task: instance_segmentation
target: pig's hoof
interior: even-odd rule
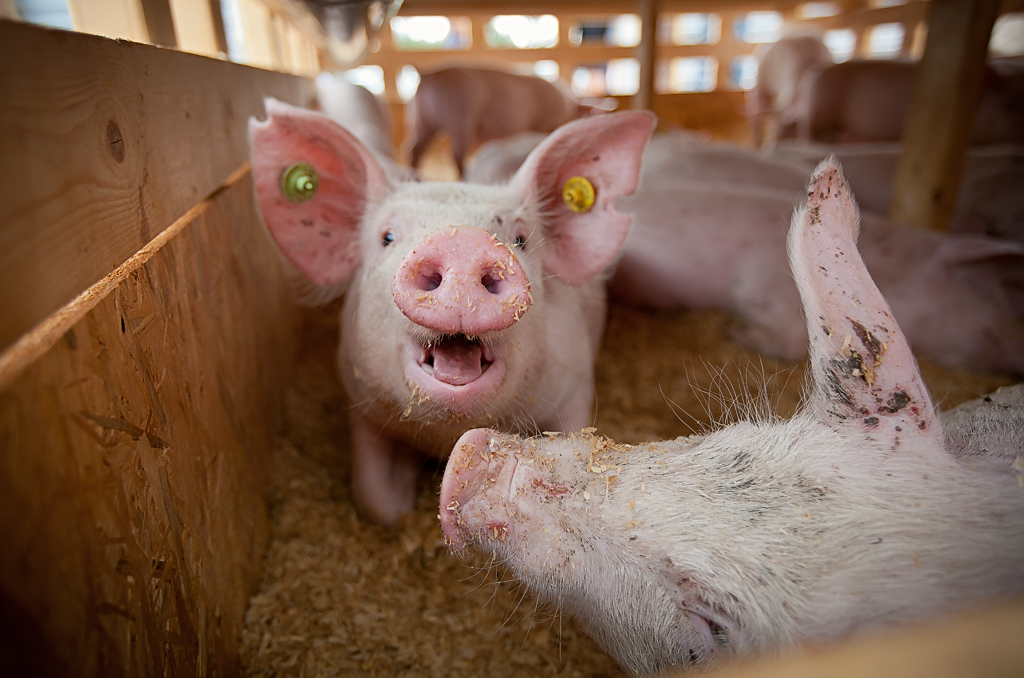
[[[415,486],[416,474],[414,470],[410,479],[395,483],[398,479],[392,478],[394,484],[382,491],[379,486],[371,488],[355,479],[353,481],[353,495],[357,509],[364,518],[378,524],[386,526],[394,526],[403,514],[412,512],[415,506]]]

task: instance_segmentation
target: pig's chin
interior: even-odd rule
[[[501,345],[486,344],[476,338],[470,338],[465,335],[446,335],[428,340],[411,339],[405,354],[405,378],[414,396],[440,405],[456,415],[473,415],[486,406],[504,382],[506,371]]]

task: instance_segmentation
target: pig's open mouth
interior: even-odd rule
[[[430,337],[410,337],[404,352],[404,377],[416,404],[440,405],[451,415],[466,416],[479,416],[488,410],[506,379],[506,362],[509,352],[508,341],[500,338],[495,342],[459,334]]]
[[[475,338],[470,338],[465,335],[446,336],[422,346],[422,352],[418,362],[422,369],[436,380],[452,386],[462,386],[475,382],[495,363],[495,356],[493,350]]]

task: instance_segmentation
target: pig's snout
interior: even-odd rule
[[[473,429],[462,435],[456,444],[447,464],[440,491],[440,520],[446,540],[451,550],[456,553],[464,548],[468,539],[479,530],[481,521],[500,538],[507,534],[508,522],[489,520],[478,514],[480,506],[468,513],[466,503],[472,498],[481,499],[488,489],[497,483],[499,474],[503,477],[508,473],[502,473],[506,463],[510,461],[508,452],[493,448],[492,441],[497,434],[493,429]],[[514,466],[516,460],[511,459]]]
[[[475,336],[485,332],[506,329],[519,320],[533,302],[529,282],[517,258],[508,246],[483,229],[462,227],[433,232],[423,239],[403,260],[392,279],[392,293],[396,304],[405,316],[419,325],[439,332]]]

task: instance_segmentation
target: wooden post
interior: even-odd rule
[[[652,109],[655,94],[654,87],[657,62],[657,34],[658,0],[638,0],[638,10],[642,23],[641,39],[637,51],[637,57],[640,64],[639,85],[638,93],[634,100],[634,109]]]
[[[928,34],[904,129],[903,149],[897,170],[889,216],[894,222],[938,230],[947,230],[954,207],[975,112],[981,92],[988,42],[999,7],[999,0],[932,0],[928,12]]]
[[[731,71],[732,61],[738,51],[736,36],[732,27],[738,14],[734,13],[718,12],[721,21],[720,34],[717,49],[717,72],[715,90],[720,91],[735,89],[731,81]]]

